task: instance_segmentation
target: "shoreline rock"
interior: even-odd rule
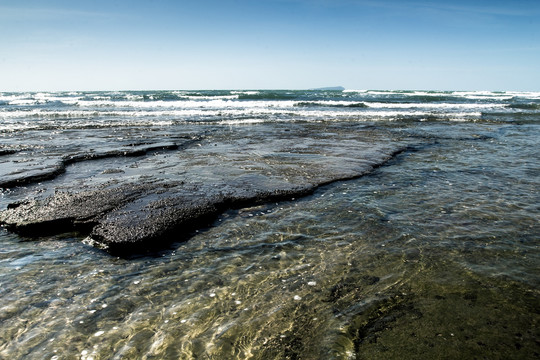
[[[154,144],[134,145],[116,150],[100,152],[91,152],[67,155],[49,165],[35,168],[31,168],[25,171],[19,171],[9,174],[4,174],[2,180],[0,180],[0,189],[8,189],[13,187],[26,185],[44,181],[51,180],[65,173],[67,166],[86,161],[92,161],[120,157],[132,157],[143,156],[151,152],[162,151],[171,151],[186,147],[200,140],[201,139],[190,139],[181,144],[175,143],[162,143]],[[4,155],[17,153],[14,151]]]
[[[209,226],[219,215],[228,210],[298,198],[311,194],[318,188],[335,182],[353,179],[367,174],[404,151],[413,150],[405,141],[396,141],[394,136],[383,130],[354,126],[349,127],[306,123],[289,125],[283,129],[265,126],[252,127],[212,133],[202,141],[198,139],[187,140],[180,151],[159,153],[117,163],[81,155],[63,159],[68,163],[96,160],[96,162],[70,167],[66,175],[50,184],[48,192],[41,198],[10,203],[0,214],[0,224],[8,230],[29,237],[33,237],[77,231],[88,238],[88,242],[113,254],[127,255],[163,249],[172,243],[187,240],[195,230]],[[144,149],[169,149],[165,144],[154,144]],[[117,151],[100,154],[99,158],[119,155]],[[115,171],[102,174],[113,165]],[[198,146],[187,146],[196,141]]]
[[[173,242],[186,240],[193,231],[208,225],[222,213],[230,209],[235,209],[307,196],[311,194],[318,188],[335,182],[353,179],[365,175],[407,149],[401,148],[386,156],[382,162],[374,164],[364,171],[351,176],[333,178],[316,184],[294,185],[274,190],[258,189],[255,185],[251,188],[227,188],[226,183],[219,187],[199,187],[183,183],[167,183],[127,184],[115,187],[73,193],[59,192],[45,199],[10,204],[6,210],[0,212],[0,224],[10,231],[26,236],[35,237],[76,231],[87,234],[94,245],[116,255],[127,255],[162,249]]]

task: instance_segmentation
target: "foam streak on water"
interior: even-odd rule
[[[0,93],[0,179],[29,179],[24,185],[7,188],[0,193],[0,211],[13,203],[47,196],[58,192],[158,179],[162,181],[185,181],[200,187],[229,172],[246,176],[263,171],[253,165],[264,163],[269,173],[275,163],[290,165],[287,175],[293,178],[306,170],[292,156],[323,157],[340,172],[357,159],[348,158],[351,147],[366,146],[364,154],[399,147],[407,149],[371,173],[360,178],[326,185],[304,198],[255,205],[222,213],[208,228],[200,228],[188,241],[175,243],[161,252],[126,259],[114,257],[83,242],[88,233],[71,233],[27,239],[0,228],[0,359],[190,359],[194,358],[245,359],[414,359],[453,358],[535,358],[539,357],[540,221],[540,93],[497,92],[361,91],[252,91],[173,91],[38,93]],[[306,135],[289,143],[290,133]],[[50,174],[35,182],[34,175]],[[63,173],[53,172],[60,165]]]
[[[0,131],[11,131],[34,128],[39,119],[53,120],[55,126],[104,126],[100,120],[107,119],[111,126],[126,125],[142,125],[139,121],[132,122],[132,118],[148,118],[147,126],[164,119],[178,121],[218,120],[224,117],[239,122],[255,117],[288,122],[293,117],[309,120],[347,119],[361,121],[377,118],[384,120],[397,117],[422,119],[482,120],[482,113],[499,112],[510,115],[524,113],[523,109],[511,108],[511,104],[537,103],[539,99],[538,93],[497,92],[395,92],[367,91],[359,92],[303,91],[244,92],[132,92],[70,93],[0,93],[0,118],[5,121]],[[75,120],[75,124],[64,124],[66,119]]]

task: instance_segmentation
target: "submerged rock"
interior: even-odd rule
[[[0,148],[0,156],[11,155],[16,153],[16,150],[10,149],[4,149]]]
[[[123,146],[117,149],[91,152],[84,152],[57,157],[40,158],[39,155],[31,154],[25,156],[21,158],[16,158],[11,161],[4,163],[0,172],[1,177],[0,182],[0,188],[6,189],[44,181],[53,179],[66,172],[67,166],[77,163],[93,160],[99,160],[113,158],[132,157],[143,156],[151,152],[158,151],[167,151],[176,150],[199,140],[197,139],[183,140],[182,144],[172,143],[142,144],[131,144],[128,146]],[[0,155],[7,155],[16,154],[15,150],[10,152],[0,153]]]
[[[302,188],[298,187],[286,190],[260,191],[253,189],[246,189],[227,194],[207,187],[199,188],[179,183],[166,185],[156,184],[125,185],[108,189],[101,189],[76,193],[59,193],[45,199],[12,204],[5,210],[0,213],[0,222],[9,230],[28,236],[40,236],[71,231],[90,232],[91,243],[114,254],[142,252],[161,248],[171,242],[186,239],[193,230],[209,224],[217,215],[230,208],[239,208],[246,205],[282,200],[295,196],[302,196],[312,191],[313,187]]]
[[[124,162],[112,172],[102,170],[109,165],[93,157],[78,157],[67,162],[82,162],[93,159],[92,167],[83,167],[85,172],[94,171],[93,175],[82,178],[76,174],[77,166],[70,167],[76,175],[65,174],[58,182],[64,189],[44,198],[10,204],[0,215],[0,224],[11,230],[31,237],[76,230],[89,234],[89,242],[112,253],[135,253],[162,248],[171,242],[187,239],[194,229],[206,226],[219,214],[229,209],[295,198],[309,194],[318,187],[332,182],[362,176],[404,149],[397,143],[391,143],[385,134],[368,130],[352,132],[305,124],[288,127],[286,132],[276,132],[274,128],[257,127],[257,131],[241,131],[216,134],[195,146],[178,150],[173,153],[155,154],[137,158],[137,162]]]

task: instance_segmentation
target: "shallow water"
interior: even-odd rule
[[[538,250],[540,189],[539,147],[540,127],[521,118],[517,121],[454,122],[450,121],[400,121],[368,123],[380,133],[388,134],[412,147],[364,177],[323,186],[312,195],[303,198],[228,211],[207,228],[198,230],[188,241],[175,243],[157,254],[119,259],[82,243],[85,234],[68,234],[34,239],[20,237],[0,229],[0,359],[134,359],[249,358],[258,359],[539,358],[539,317],[540,254]],[[3,192],[2,205],[32,194],[53,193],[47,182]],[[90,186],[105,180],[81,176],[86,163],[80,163],[77,171],[71,171],[50,183],[85,181]],[[130,160],[112,158],[110,168],[128,169]],[[147,158],[134,158],[142,168]],[[165,161],[167,153],[155,155]],[[250,125],[239,125],[247,133]],[[351,126],[348,122],[331,126]]]

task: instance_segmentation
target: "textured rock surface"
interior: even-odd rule
[[[234,131],[216,133],[182,147],[164,144],[148,146],[136,153],[121,154],[117,151],[102,152],[100,156],[72,156],[63,160],[65,174],[51,182],[48,195],[9,204],[0,214],[0,223],[10,230],[33,237],[76,230],[89,234],[89,242],[115,253],[136,252],[162,247],[169,242],[183,240],[194,230],[207,225],[219,214],[228,209],[304,196],[323,184],[362,176],[406,148],[383,132],[360,128],[352,131],[337,130],[315,124],[302,124],[289,127],[280,133],[262,126]],[[168,150],[160,153],[147,154],[150,149]]]

